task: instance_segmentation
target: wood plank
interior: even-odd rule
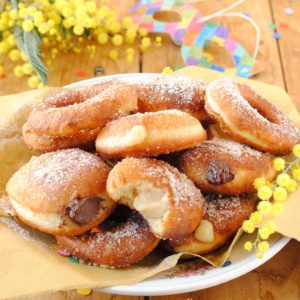
[[[300,88],[299,81],[300,59],[300,38],[299,40],[300,32],[300,1],[276,0],[278,1],[270,1],[272,8],[274,12],[274,20],[279,32],[281,36],[280,40],[278,40],[278,45],[280,50],[282,63],[285,77],[287,91],[295,102],[298,109],[300,109]],[[287,15],[283,10],[288,7],[291,7],[294,11],[292,15]]]
[[[76,291],[70,291],[68,292],[62,291],[58,292],[57,292],[46,295],[31,297],[33,296],[25,297],[21,297],[17,299],[20,300],[41,300],[39,299],[48,300],[65,300],[69,299],[76,300],[126,300],[142,300],[145,298],[143,297],[139,297],[123,296],[107,294],[96,291],[93,291],[90,295],[86,296],[79,295]]]
[[[300,242],[292,241],[283,250],[267,263],[255,270],[239,278],[221,285],[200,291],[178,295],[157,297],[150,297],[150,300],[197,300],[195,299],[216,300],[228,299],[232,300],[249,299],[268,299],[279,300],[283,299],[296,300],[300,298],[300,287],[299,283],[300,273],[300,258],[299,254],[300,248]]]
[[[300,275],[300,259],[298,254],[300,250],[300,243],[293,241],[279,254],[262,267],[240,278],[225,284],[199,292],[167,297],[149,297],[153,299],[234,299],[299,299],[300,293],[298,280]],[[264,43],[260,50],[260,58],[268,61],[267,69],[262,73],[256,76],[256,79],[284,86],[283,76],[276,42],[273,38],[271,30],[267,28],[267,24],[273,21],[268,0],[250,0],[236,10],[249,12],[262,28],[262,39]],[[138,56],[133,64],[129,64],[124,60],[112,62],[102,57],[102,51],[108,51],[100,46],[93,60],[84,61],[80,58],[84,55],[63,55],[56,60],[55,71],[51,74],[50,83],[54,85],[62,85],[79,79],[74,74],[77,69],[82,68],[89,70],[88,77],[92,77],[93,67],[99,65],[104,66],[106,74],[126,72],[136,72],[140,69]],[[173,66],[182,65],[182,62],[178,47],[164,37],[164,45],[160,48],[153,45],[150,51],[142,55],[142,72],[160,72],[164,66],[169,65]],[[286,55],[283,61],[284,69],[292,70],[286,78],[288,89],[292,94],[299,95],[297,87],[295,70],[299,70],[299,64],[293,65],[298,53],[295,49],[299,48],[295,36],[298,32],[295,28],[293,37],[287,36],[286,44],[282,44],[285,40],[283,36],[279,43],[282,54],[285,46]],[[102,299],[131,300],[143,299],[143,297],[127,297],[110,295],[94,292],[90,296],[84,297],[73,292],[57,292],[42,298],[48,300],[57,299]],[[240,39],[243,45],[250,49],[253,44],[253,37],[247,32],[251,32],[250,25],[236,19],[222,20]],[[20,80],[9,75],[4,79],[0,81],[0,94],[27,89],[25,80]],[[233,2],[226,0],[221,2],[215,2],[211,6],[211,0],[199,5],[204,14]],[[278,0],[273,6],[277,13],[283,11],[282,5],[288,1]],[[122,1],[122,7],[124,14],[134,0]],[[24,300],[34,300],[42,297],[23,297]],[[111,0],[110,5],[118,5],[121,1]],[[296,22],[296,14],[292,22]],[[289,47],[291,41],[293,48]],[[61,61],[66,62],[62,66]]]

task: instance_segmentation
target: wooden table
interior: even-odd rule
[[[260,47],[258,59],[266,64],[264,71],[255,76],[255,79],[284,87],[290,95],[298,108],[300,110],[300,86],[299,81],[300,59],[300,1],[286,0],[248,0],[234,11],[248,12],[259,25],[262,33],[262,42]],[[96,292],[87,297],[80,296],[75,292],[57,292],[48,296],[44,296],[42,300],[75,299],[109,299],[122,300],[129,299],[133,300],[144,299],[203,299],[207,300],[230,299],[284,299],[293,300],[300,299],[300,242],[292,241],[277,255],[263,266],[233,281],[211,288],[197,292],[186,294],[164,297],[130,297],[109,295]],[[124,57],[115,62],[108,60],[103,54],[108,52],[108,47],[99,47],[93,59],[83,59],[84,55],[61,54],[53,65],[53,71],[50,77],[50,85],[62,85],[80,80],[75,74],[76,70],[81,69],[86,71],[89,77],[93,77],[94,66],[102,66],[107,74],[141,72],[160,72],[166,66],[183,66],[179,48],[172,43],[168,37],[164,37],[164,42],[162,47],[151,46],[151,49],[147,52],[136,56],[134,62],[128,63]],[[231,29],[245,47],[252,52],[255,38],[253,28],[244,21],[236,18],[228,19],[220,18],[219,20]],[[7,78],[0,80],[0,94],[11,93],[27,89],[25,80],[16,79],[12,74],[12,66],[8,66]],[[234,1],[220,1],[208,0],[197,6],[206,15],[217,8],[223,8]],[[126,15],[134,0],[119,1],[111,0],[109,4],[118,8],[121,15]],[[282,37],[277,42],[272,36],[273,31],[267,27],[271,23],[275,22]],[[291,16],[284,13],[285,7],[291,7],[295,10]],[[33,300],[42,299],[39,297],[25,297],[21,299]],[[221,49],[212,49],[215,54]],[[231,60],[227,58],[225,63],[229,64]]]

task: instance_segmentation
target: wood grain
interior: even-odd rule
[[[267,64],[264,71],[255,76],[255,79],[285,87],[300,110],[300,86],[298,82],[300,63],[300,2],[293,2],[286,0],[249,0],[234,11],[248,12],[258,24],[261,30],[263,43],[260,48],[258,59]],[[284,299],[293,300],[300,299],[300,242],[292,241],[278,254],[268,262],[259,268],[239,278],[218,286],[197,292],[171,296],[157,297],[148,297],[152,300],[164,299],[169,300],[194,300],[198,299],[213,300],[229,299],[233,300],[248,299],[255,299],[278,300]],[[152,45],[149,51],[136,56],[134,63],[129,63],[124,59],[113,62],[106,58],[103,54],[108,52],[108,47],[98,47],[95,57],[91,59],[84,54],[63,54],[58,57],[53,67],[54,71],[50,76],[50,85],[62,85],[79,80],[75,75],[76,70],[81,69],[87,71],[87,78],[94,76],[93,72],[94,66],[102,66],[105,70],[105,74],[137,72],[159,72],[167,65],[174,67],[183,65],[179,48],[167,36],[163,36],[164,42],[162,48]],[[80,300],[84,299],[123,300],[141,300],[145,297],[136,297],[109,295],[94,291],[90,296],[80,296],[75,291],[67,292],[60,291],[47,296],[25,297],[19,298],[23,300],[58,300],[69,299]],[[237,19],[219,18],[218,20],[228,27],[246,48],[252,51],[254,43],[254,31],[245,21]],[[6,79],[0,80],[0,95],[19,91],[27,89],[25,79],[17,79],[11,75],[12,65],[8,62],[4,62],[9,68]],[[217,1],[209,0],[196,5],[204,15],[230,4],[232,0]],[[120,1],[116,0],[110,0],[108,4],[117,7],[121,15],[125,15],[135,0]],[[279,28],[282,23],[288,24],[290,28],[280,29],[281,39],[277,42],[272,36],[273,31],[266,26],[271,22],[275,22]],[[294,14],[288,17],[284,12],[284,8],[289,6],[294,7]],[[227,57],[224,61],[220,61],[224,64],[231,64],[231,59]],[[216,53],[221,50],[212,48],[211,52],[217,57]]]
[[[271,1],[271,6],[273,13],[274,21],[277,26],[277,30],[281,36],[280,40],[277,42],[280,53],[281,61],[283,69],[286,88],[289,93],[296,104],[298,109],[300,109],[300,87],[298,77],[299,79],[300,61],[300,44],[299,40],[300,34],[300,1],[276,0],[278,1]],[[287,15],[283,10],[288,7],[291,7],[294,11],[292,15]]]

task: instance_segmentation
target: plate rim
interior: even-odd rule
[[[202,275],[196,275],[188,277],[192,282],[185,282],[181,284],[177,282],[184,278],[179,278],[169,279],[174,281],[170,286],[166,285],[147,286],[147,281],[151,281],[151,277],[141,282],[134,284],[106,287],[104,288],[94,289],[102,292],[120,295],[137,296],[155,296],[172,295],[196,291],[219,285],[237,278],[251,271],[264,264],[278,253],[287,245],[291,238],[283,236],[276,241],[264,255],[264,259],[257,259],[255,254],[253,253],[243,260],[228,267],[226,267],[227,271],[204,280],[197,278]],[[160,73],[127,73],[123,74],[117,74],[101,76],[83,80],[66,85],[67,88],[99,82],[107,79],[141,77],[148,77],[155,76]],[[158,283],[162,280],[165,284],[166,279],[156,279],[153,281]],[[225,279],[224,274],[226,274]]]
[[[151,286],[147,287],[146,280],[139,283],[130,285],[114,286],[98,289],[99,291],[113,294],[133,296],[156,296],[173,295],[196,291],[212,287],[224,283],[228,282],[244,275],[264,264],[278,253],[286,246],[291,239],[283,236],[278,240],[277,240],[265,254],[263,259],[258,259],[255,254],[251,254],[248,258],[238,263],[230,265],[235,268],[225,267],[230,269],[227,271],[207,279],[201,280],[200,275],[191,276],[186,279],[196,279],[190,282],[185,282],[181,284],[177,282],[182,278],[170,279],[176,281],[169,286]],[[156,279],[157,283],[162,279]],[[150,278],[147,280],[151,280],[151,276]],[[224,278],[225,273],[226,277]]]

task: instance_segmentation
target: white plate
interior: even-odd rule
[[[247,273],[263,264],[275,255],[288,243],[290,239],[279,235],[274,235],[270,242],[270,250],[266,252],[263,259],[259,260],[254,252],[249,253],[243,250],[243,244],[249,237],[244,235],[236,244],[225,267],[219,268],[214,268],[198,260],[178,265],[172,269],[159,274],[138,284],[123,286],[117,286],[100,289],[103,292],[124,295],[138,295],[151,296],[176,294],[200,290],[221,284],[241,276]],[[90,79],[71,84],[72,87],[80,85],[93,84],[105,79],[119,78],[133,82],[143,77],[155,76],[155,74],[147,74],[128,74],[114,75]]]

